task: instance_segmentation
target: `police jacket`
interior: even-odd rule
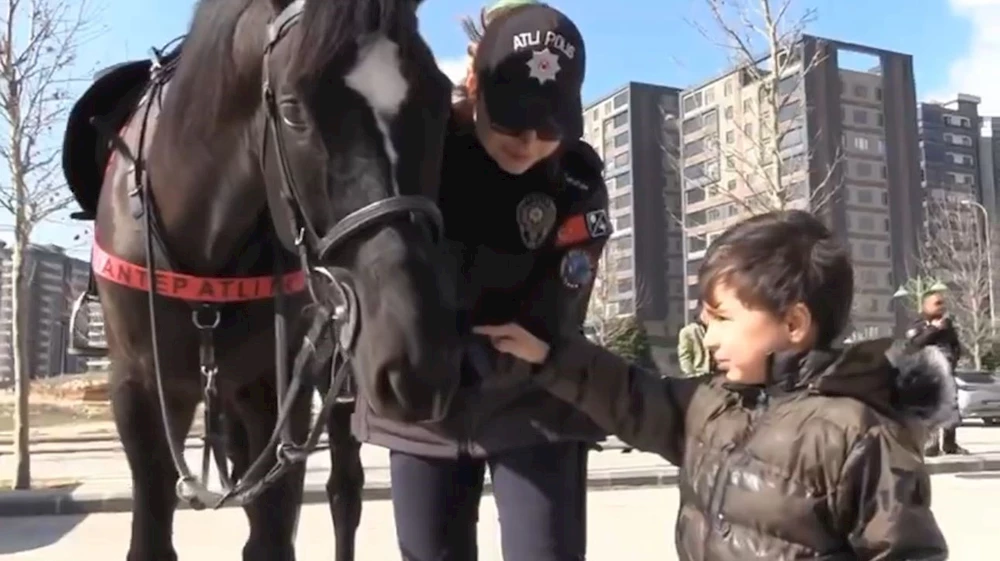
[[[612,230],[602,161],[591,146],[581,141],[571,142],[562,152],[518,177],[505,172],[487,155],[470,128],[454,125],[446,142],[439,204],[444,217],[446,242],[457,282],[460,313],[466,326],[518,322],[546,341],[582,330],[598,261]],[[411,425],[379,417],[359,394],[352,425],[356,439],[406,453],[433,457],[484,456],[516,448],[557,441],[595,442],[606,436],[585,415],[531,383],[525,376],[511,376],[511,369],[530,370],[528,363],[495,352],[484,340],[470,348],[462,367],[462,383],[447,418],[442,423]]]
[[[935,327],[922,318],[915,321],[906,332],[907,339],[917,347],[932,345],[939,347],[949,360],[953,369],[961,356],[961,347],[956,327],[948,317],[944,319],[941,327]]]

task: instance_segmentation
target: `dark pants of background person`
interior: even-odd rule
[[[478,514],[486,466],[490,469],[494,495],[499,516],[503,558],[507,561],[583,561],[586,553],[586,480],[588,444],[570,442],[549,444],[508,451],[486,459],[463,458],[457,459],[427,458],[393,451],[390,456],[391,488],[397,536],[404,561],[476,561],[478,557],[477,536]]]

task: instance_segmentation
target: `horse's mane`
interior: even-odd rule
[[[267,35],[266,24],[272,12],[269,0],[198,0],[191,25],[183,43],[181,57],[164,103],[164,111],[173,115],[162,125],[187,138],[208,137],[218,124],[228,122],[231,118],[255,107],[260,95],[259,91],[240,91],[244,82],[260,80],[261,58]],[[242,22],[245,13],[249,19]],[[238,27],[242,36],[237,37]]]
[[[186,138],[205,138],[219,125],[245,116],[255,110],[260,101],[260,84],[268,21],[274,15],[271,0],[198,0],[191,25],[185,40],[180,61],[165,101],[165,112],[172,113],[174,131]],[[357,39],[366,33],[381,32],[394,35],[406,14],[413,11],[408,5],[412,0],[306,0],[302,17],[290,78],[300,83],[318,82],[326,70],[345,71],[344,65],[353,60]]]

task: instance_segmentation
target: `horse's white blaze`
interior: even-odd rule
[[[393,171],[391,179],[394,192],[398,193],[395,175],[397,156],[391,137],[389,124],[397,115],[408,94],[408,84],[401,71],[401,64],[398,45],[384,36],[379,36],[361,47],[357,62],[345,78],[346,85],[363,96],[373,111],[375,121],[383,137],[384,148],[391,167]]]

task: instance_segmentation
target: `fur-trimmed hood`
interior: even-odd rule
[[[888,416],[909,421],[918,421],[929,429],[935,429],[955,422],[958,418],[957,389],[951,366],[943,352],[936,346],[915,347],[905,342],[888,339],[879,339],[860,342],[836,351],[815,351],[795,357],[776,357],[773,366],[771,383],[789,390],[803,388],[822,394],[852,397],[866,403]]]

